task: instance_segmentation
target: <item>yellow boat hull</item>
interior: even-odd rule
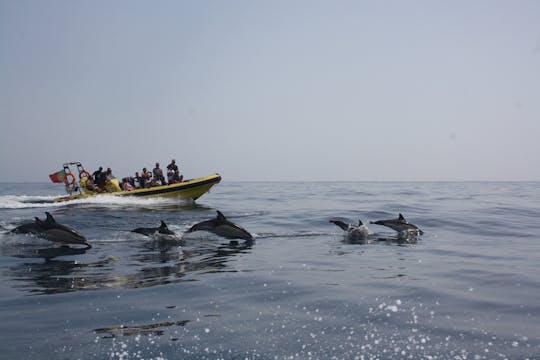
[[[131,191],[121,191],[101,193],[84,193],[76,194],[60,197],[54,199],[55,202],[60,202],[99,196],[104,194],[108,195],[121,196],[150,197],[174,197],[182,199],[188,199],[195,200],[210,190],[215,185],[221,181],[221,176],[218,174],[214,174],[209,176],[189,180],[179,183],[168,185],[157,186],[149,188],[136,189]]]

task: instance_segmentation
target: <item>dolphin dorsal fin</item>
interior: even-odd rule
[[[168,229],[168,228],[164,221],[162,219],[161,222],[160,228],[164,229]]]
[[[400,213],[399,214],[399,218],[397,219],[404,221],[405,221],[405,220],[404,216]]]
[[[359,219],[358,225],[359,227],[363,225],[363,222],[360,220]]]
[[[41,223],[42,221],[37,217],[35,217],[35,222],[37,223]]]
[[[217,211],[217,218],[219,221],[226,222],[227,220],[225,216],[218,210]]]
[[[55,219],[53,217],[49,212],[45,212],[46,216],[46,218],[45,222],[50,223],[56,223]]]

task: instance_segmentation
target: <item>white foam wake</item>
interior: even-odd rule
[[[154,197],[155,198],[123,197],[105,194],[88,198],[59,202],[53,202],[59,196],[40,196],[18,195],[6,195],[0,196],[0,209],[17,209],[32,208],[55,207],[60,207],[68,205],[81,204],[88,204],[108,206],[139,206],[172,205],[182,203],[182,199]],[[185,201],[183,203],[189,203]]]
[[[55,202],[54,201],[55,196],[50,196],[10,195],[2,195],[0,198],[0,209],[16,209],[38,207],[48,207]]]

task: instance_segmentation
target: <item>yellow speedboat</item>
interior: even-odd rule
[[[113,178],[106,183],[106,191],[98,192],[92,191],[87,188],[86,183],[91,176],[82,166],[79,162],[74,163],[66,163],[63,170],[49,176],[53,182],[63,182],[66,186],[67,196],[56,197],[53,201],[58,202],[88,198],[105,194],[119,196],[152,197],[176,197],[182,199],[195,200],[207,192],[215,185],[221,181],[221,177],[218,173],[208,176],[187,180],[181,182],[168,185],[163,185],[146,188],[140,188],[128,191],[121,189],[117,178]],[[74,174],[70,169],[69,165],[76,165],[79,175],[78,184]]]

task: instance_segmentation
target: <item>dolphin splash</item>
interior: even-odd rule
[[[254,240],[253,236],[249,232],[237,225],[227,220],[225,216],[219,211],[217,211],[217,218],[201,222],[194,225],[189,229],[188,228],[187,233],[198,231],[208,231],[220,236],[224,237],[228,239],[242,239],[250,241]]]
[[[79,244],[86,245],[88,249],[92,247],[87,241],[85,237],[76,230],[69,226],[57,223],[51,214],[45,211],[46,216],[46,220],[43,221],[36,217],[34,222],[21,225],[10,231],[10,233],[21,234],[32,234],[56,243],[67,244]]]
[[[351,243],[362,244],[366,244],[368,241],[368,237],[375,234],[372,230],[370,230],[360,219],[358,225],[349,224],[344,222],[340,220],[333,219],[329,221],[336,225],[346,232],[346,237],[347,241]]]
[[[131,231],[133,232],[148,236],[152,236],[156,234],[175,236],[177,235],[172,231],[170,230],[169,229],[163,220],[161,220],[161,224],[159,227],[155,227],[145,228],[143,227],[137,228]]]

